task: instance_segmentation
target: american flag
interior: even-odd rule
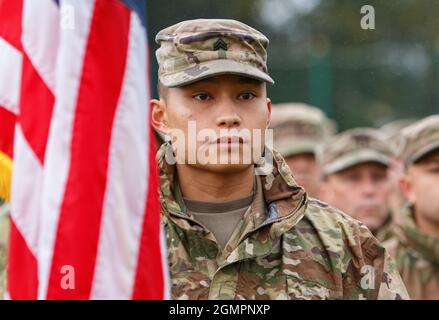
[[[0,0],[0,147],[1,153],[14,159],[11,192],[11,229],[7,275],[7,299],[166,299],[168,295],[164,240],[160,223],[154,139],[149,119],[148,101],[150,94],[149,69],[144,0]]]

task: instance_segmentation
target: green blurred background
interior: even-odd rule
[[[273,103],[288,102],[306,102],[317,106],[338,122],[340,130],[358,126],[378,126],[391,121],[404,118],[419,118],[439,112],[439,0],[244,0],[222,1],[190,0],[171,1],[159,0],[147,0],[148,29],[151,54],[152,93],[156,96],[157,65],[154,54],[157,47],[154,41],[155,34],[161,29],[183,20],[198,18],[226,18],[239,20],[261,31],[270,39],[269,54],[269,71],[277,84],[268,88]],[[359,24],[363,16],[361,9],[363,5],[372,5],[375,10],[375,30],[363,30]]]

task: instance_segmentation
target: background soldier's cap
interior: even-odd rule
[[[199,19],[184,21],[164,29],[158,33],[155,40],[160,46],[156,53],[159,69],[158,73],[160,82],[167,87],[176,87],[186,85],[215,75],[230,74],[241,75],[270,83],[274,83],[273,79],[268,75],[267,64],[267,49],[269,41],[263,34],[243,23],[234,20],[212,19]]]
[[[336,127],[335,122],[327,118],[321,110],[312,106],[301,103],[285,103],[273,105],[271,113],[271,120],[270,125],[273,130],[274,149],[280,153],[283,157],[287,157],[299,154],[307,153],[311,153],[315,154],[317,146],[323,143],[330,137],[334,135],[336,131]]]
[[[418,120],[410,118],[405,119],[400,119],[389,122],[385,124],[378,129],[382,132],[390,146],[395,155],[399,150],[400,136],[403,129],[416,122]]]
[[[439,148],[439,115],[433,115],[419,121],[403,129],[401,133],[400,149],[398,153],[399,158],[408,166],[416,162],[429,153]]]
[[[362,163],[371,162],[379,163],[389,167],[391,163],[393,155],[392,151],[386,142],[384,135],[375,129],[369,128],[357,128],[348,130],[335,136],[318,150],[318,158],[324,176],[332,174]]]

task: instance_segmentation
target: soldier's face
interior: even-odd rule
[[[392,161],[391,167],[390,167],[388,172],[389,174],[389,178],[391,186],[391,190],[389,198],[389,207],[392,214],[392,219],[396,222],[399,218],[398,211],[403,207],[406,200],[402,191],[400,187],[400,180],[404,173],[404,165],[402,161],[395,158]]]
[[[286,157],[285,160],[290,168],[297,183],[305,188],[305,189],[311,196],[316,197],[318,196],[320,181],[320,172],[319,167],[316,161],[314,154],[310,153],[303,153]]]
[[[413,204],[415,208],[415,213],[417,217],[419,216],[426,221],[428,221],[437,225],[439,221],[439,150],[436,150],[409,167],[405,175],[401,180],[401,187],[409,202]]]
[[[388,215],[388,200],[390,192],[390,185],[387,167],[376,163],[366,163],[357,165],[337,173],[329,175],[323,183],[321,196],[324,200],[348,214],[364,223],[372,232],[376,232],[378,228],[382,226]]]
[[[168,133],[172,130],[181,131],[184,135],[185,143],[173,143],[177,159],[181,163],[216,171],[236,171],[250,166],[254,163],[244,153],[252,152],[253,147],[263,150],[264,142],[264,131],[269,123],[271,103],[267,96],[265,83],[245,77],[230,75],[221,75],[196,82],[183,87],[175,88],[168,88],[166,98],[161,100],[163,111],[162,131]],[[253,134],[253,130],[260,130],[262,139],[256,141]],[[209,163],[201,163],[207,159]],[[194,164],[194,154],[197,158]],[[226,155],[226,159],[221,157]]]

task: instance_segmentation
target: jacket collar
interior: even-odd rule
[[[412,206],[406,205],[402,211],[401,220],[399,227],[402,232],[399,235],[400,240],[417,251],[421,253],[424,258],[436,264],[439,264],[439,237],[428,235],[422,232],[417,226],[414,217],[414,212]]]
[[[266,225],[269,225],[275,222],[280,222],[288,218],[291,225],[285,225],[279,230],[272,230],[272,233],[278,234],[287,230],[303,217],[305,208],[307,203],[307,195],[304,189],[297,185],[286,163],[279,153],[265,148],[269,159],[272,155],[273,163],[273,169],[271,173],[267,175],[256,176],[256,181],[258,182],[254,200],[249,211],[244,216],[244,224],[243,236]],[[194,226],[193,218],[187,213],[178,183],[176,175],[176,166],[171,164],[174,158],[171,144],[167,142],[162,145],[157,153],[157,159],[160,171],[160,195],[162,206],[172,217],[171,219],[183,229],[196,229],[200,230],[200,226]],[[265,208],[261,208],[261,203],[265,203]]]

